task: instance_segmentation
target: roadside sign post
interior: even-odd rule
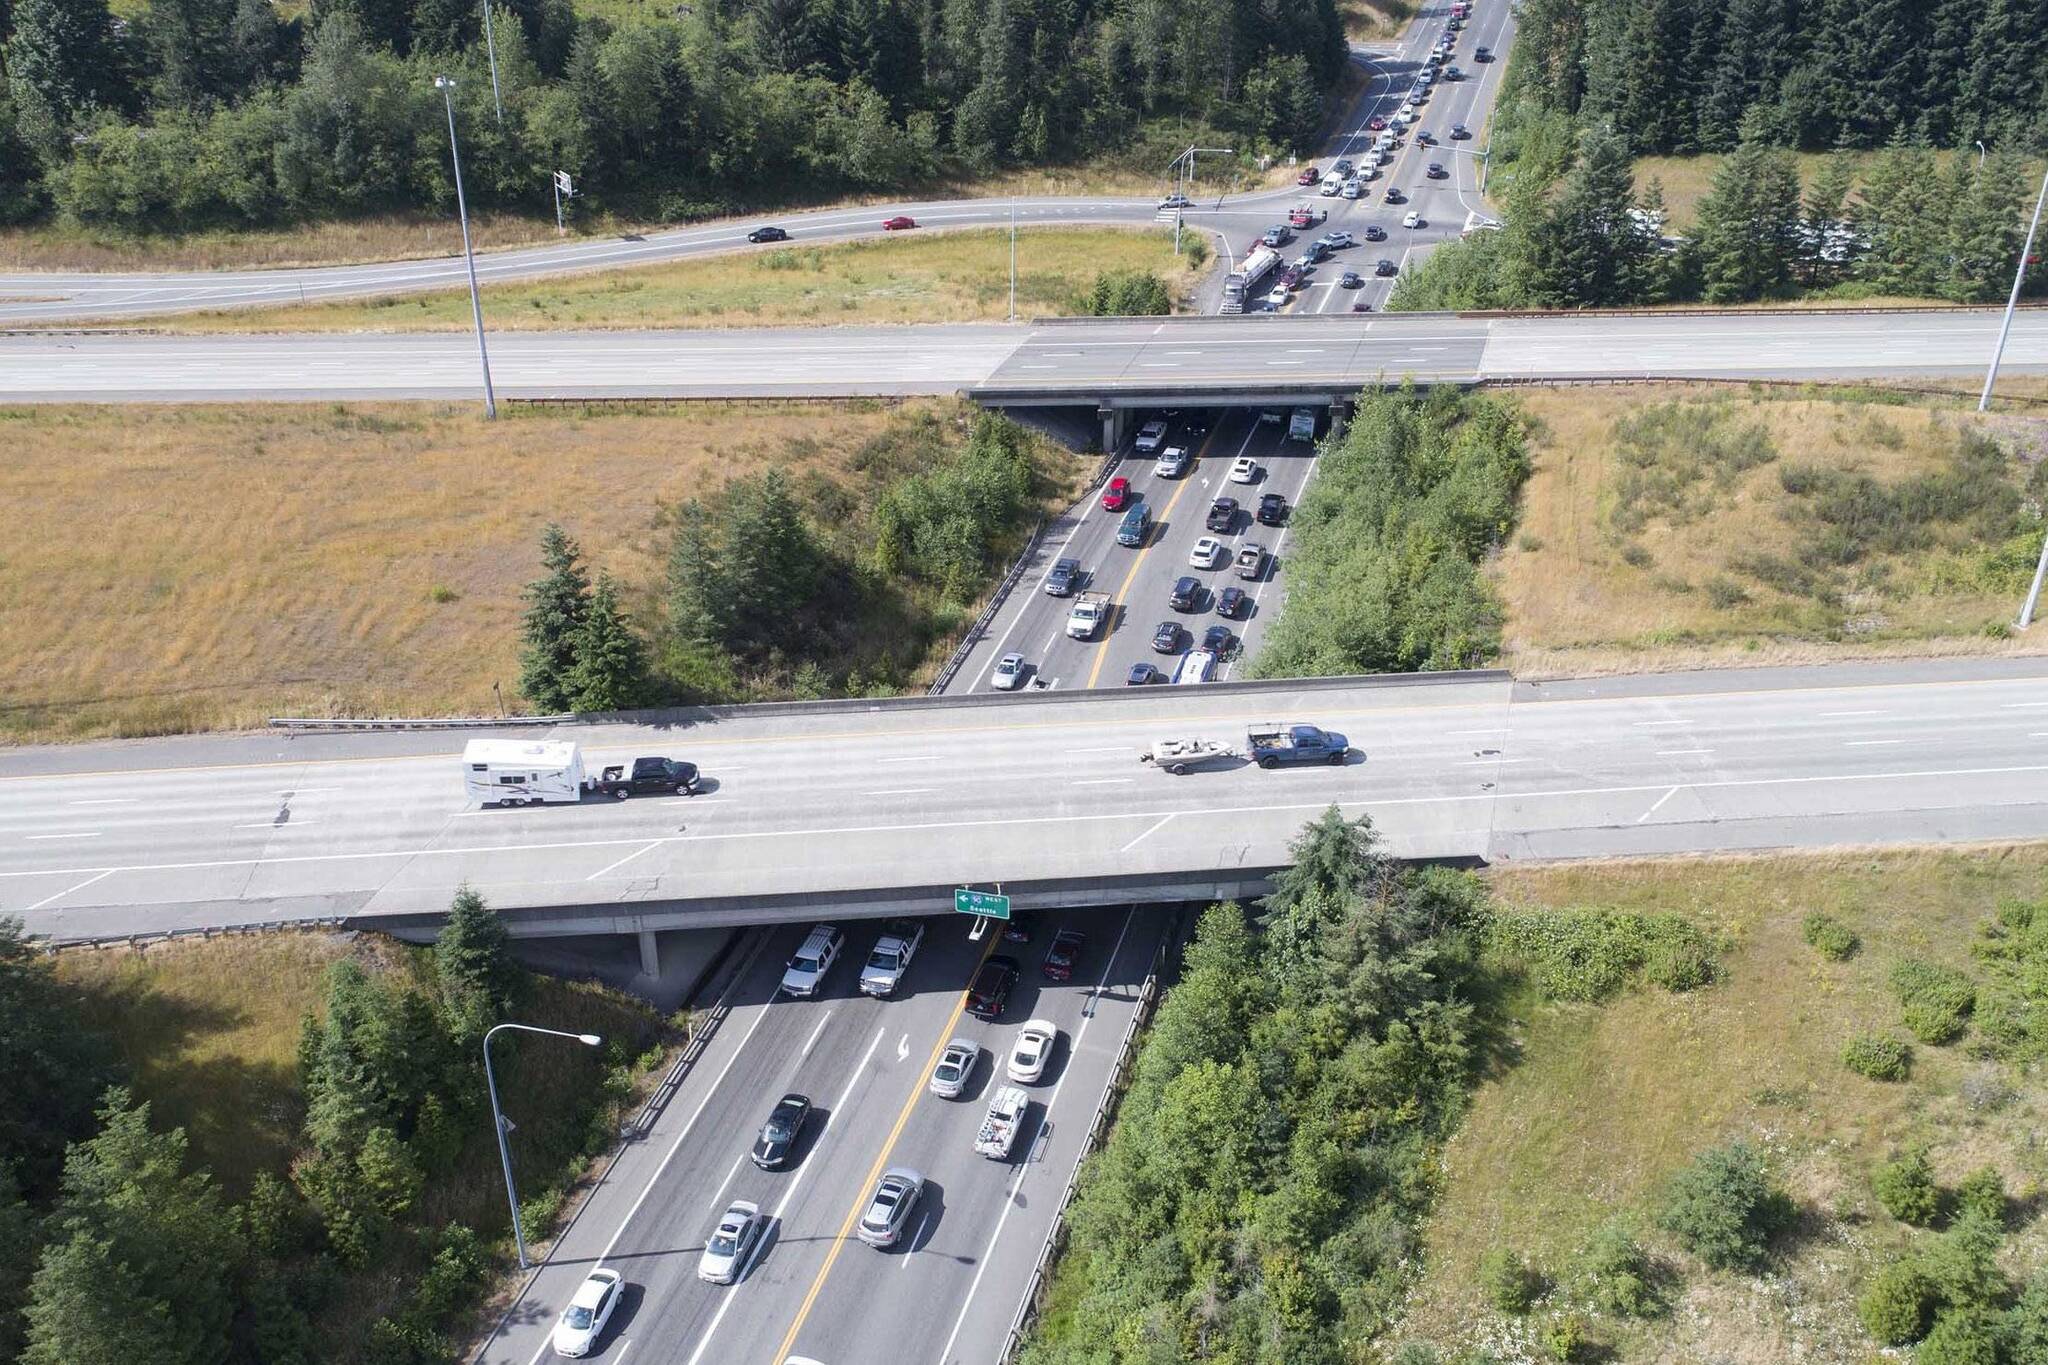
[[[954,894],[954,908],[957,913],[975,916],[976,922],[969,936],[969,942],[980,942],[990,920],[1008,921],[1011,917],[1011,898],[1000,893],[1000,883],[994,893],[956,887]]]
[[[558,234],[565,233],[564,201],[574,197],[572,177],[568,171],[556,170],[553,174],[554,200],[558,229]]]

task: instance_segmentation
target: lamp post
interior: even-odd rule
[[[1013,192],[1010,202],[1010,293],[1009,319],[1013,324],[1017,318],[1017,241],[1016,200]]]
[[[1996,377],[2023,284],[2027,264],[2033,250],[2033,245],[2042,215],[2044,200],[2048,200],[2048,174],[2044,174],[2042,188],[2037,200],[2019,259],[2014,282],[2003,317],[1999,335],[1980,400],[1978,411],[1987,411]]]
[[[503,111],[498,69],[496,63],[491,11],[492,7],[492,0],[482,0],[483,15],[487,44],[487,52],[492,81],[495,112],[498,125],[503,125]]]
[[[496,1033],[508,1029],[571,1039],[592,1047],[601,1045],[601,1037],[594,1034],[575,1034],[562,1031],[514,1023],[501,1023],[488,1030],[482,1042],[487,1081],[498,1147],[500,1152],[519,1264],[522,1270],[529,1268],[507,1139],[511,1124],[503,1117],[496,1090],[490,1050],[491,1040]]]
[[[1207,153],[1221,155],[1235,155],[1235,149],[1190,147],[1174,158],[1169,164],[1169,173],[1174,176],[1175,194],[1180,199],[1188,198],[1187,192],[1194,178],[1196,153]],[[1181,254],[1182,225],[1185,208],[1176,202],[1175,209],[1175,254]],[[1218,208],[1222,203],[1219,195]]]
[[[495,402],[486,345],[460,166],[456,133],[452,107],[452,90],[456,83],[450,76],[435,76],[435,87],[443,92],[448,125],[452,160],[474,323],[483,383],[486,418],[494,419],[496,415]]]

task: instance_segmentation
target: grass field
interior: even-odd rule
[[[1338,8],[1347,38],[1353,42],[1379,41],[1396,37],[1413,17],[1418,7],[1414,0],[1340,0]]]
[[[536,574],[539,529],[557,518],[628,588],[630,609],[646,622],[663,569],[662,509],[738,475],[783,468],[798,487],[843,486],[859,494],[872,450],[928,438],[931,422],[963,436],[969,409],[951,403],[881,404],[511,408],[487,425],[466,404],[0,408],[0,499],[29,525],[66,530],[23,537],[0,560],[0,738],[27,741],[245,726],[282,712],[454,714],[494,711],[514,701],[520,586]]]
[[[487,287],[482,292],[487,326],[497,330],[572,327],[717,327],[998,320],[1009,316],[1011,248],[1007,230],[918,233],[823,246],[785,245],[714,258]],[[1200,250],[1175,257],[1170,232],[1103,229],[1034,229],[1017,234],[1017,309],[1021,316],[1074,313],[1099,271],[1149,269],[1182,295],[1199,279],[1193,265],[1207,260],[1206,240]],[[239,332],[432,329],[467,329],[471,324],[468,292],[457,290],[352,302],[181,315],[151,324],[181,331]]]
[[[1892,1086],[1851,1075],[1837,1059],[1844,1039],[1867,1029],[1904,1036],[1884,974],[1905,954],[1966,968],[1976,927],[2004,896],[2048,895],[2048,845],[1977,851],[1934,851],[1604,864],[1498,870],[1488,876],[1508,903],[1679,912],[1728,936],[1721,983],[1686,995],[1647,990],[1598,1007],[1513,1000],[1512,1061],[1479,1088],[1471,1114],[1443,1156],[1443,1192],[1426,1234],[1426,1267],[1401,1333],[1447,1346],[1495,1342],[1500,1361],[1528,1360],[1526,1326],[1491,1309],[1475,1280],[1478,1258],[1491,1247],[1513,1248],[1556,1277],[1599,1223],[1650,1209],[1660,1185],[1701,1148],[1742,1137],[1767,1151],[1803,1215],[1763,1277],[1707,1272],[1654,1231],[1646,1242],[1679,1283],[1669,1316],[1635,1324],[1598,1317],[1594,1333],[1611,1361],[1774,1365],[1778,1361],[1863,1362],[1881,1358],[1853,1314],[1863,1278],[1911,1237],[1870,1195],[1869,1168],[1909,1143],[1927,1142],[1944,1185],[1986,1162],[1999,1168],[2020,1208],[2002,1262],[2016,1276],[2048,1265],[2048,1226],[2038,1214],[2048,1163],[2038,1138],[2048,1120],[2048,1080],[1970,1060],[1963,1047],[1916,1047],[1910,1079]],[[1837,916],[1863,939],[1848,962],[1827,962],[1801,940],[1801,919],[1815,909]]]
[[[1812,661],[1883,654],[1946,654],[2039,651],[2041,640],[2004,634],[2024,594],[2039,541],[1975,541],[1971,523],[1909,527],[1900,544],[1875,543],[1854,564],[1813,563],[1808,552],[1823,533],[1814,498],[1786,492],[1787,473],[1807,468],[1864,473],[1885,488],[1949,470],[1961,431],[1980,424],[1965,402],[1921,397],[1904,404],[1804,396],[1800,391],[1695,386],[1622,391],[1534,390],[1525,399],[1537,432],[1518,530],[1492,566],[1507,612],[1505,663],[1527,677],[1651,668]],[[1996,413],[1982,423],[2014,452],[2004,476],[2005,488],[2019,488],[2048,449],[2041,418]],[[1761,432],[1758,463],[1718,463],[1704,452]],[[1648,444],[1625,443],[1619,423],[1658,424]]]
[[[60,224],[0,228],[0,269],[11,271],[177,271],[329,265],[461,255],[460,227],[452,215],[409,213],[265,229],[221,230],[143,237]],[[559,240],[552,220],[481,211],[470,219],[477,250],[544,244]],[[580,229],[595,236],[628,229],[607,223]]]

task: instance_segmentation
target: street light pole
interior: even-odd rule
[[[593,1048],[603,1042],[600,1036],[592,1034],[574,1034],[562,1031],[514,1023],[502,1023],[487,1030],[482,1043],[490,1102],[505,1181],[519,1265],[522,1270],[530,1268],[525,1245],[507,1139],[510,1123],[503,1117],[496,1090],[490,1050],[491,1038],[499,1032],[507,1029],[573,1039]]]
[[[466,267],[484,390],[485,415],[491,420],[496,416],[495,400],[487,352],[462,180],[452,103],[452,91],[456,81],[443,75],[435,77],[435,85],[444,94],[459,215],[461,223]]]
[[[2048,173],[2044,173],[2042,188],[2037,200],[2019,259],[2014,282],[2003,318],[1999,335],[1980,400],[1978,411],[1987,411],[1993,388],[2023,284],[2027,264],[2042,216],[2043,202],[2048,200]]]
[[[1010,202],[1010,297],[1009,320],[1014,323],[1017,318],[1017,247],[1016,200],[1013,192]]]
[[[503,109],[500,89],[498,68],[496,63],[491,11],[492,7],[492,0],[482,0],[484,23],[487,42],[487,51],[492,80],[494,103],[497,121],[502,127],[503,121]]]

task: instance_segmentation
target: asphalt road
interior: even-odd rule
[[[818,1000],[771,1000],[785,960],[804,930],[760,931],[723,997],[724,1011],[711,1038],[650,1133],[629,1146],[476,1359],[483,1365],[531,1365],[546,1355],[548,1334],[573,1290],[598,1262],[622,1271],[632,1289],[593,1360],[682,1365],[804,1356],[838,1365],[891,1359],[927,1365],[994,1360],[1103,1090],[1169,913],[1105,908],[1041,921],[1032,943],[968,942],[966,921],[936,917],[899,997],[883,1002],[858,995],[853,982],[876,933],[871,924],[852,925],[847,951]],[[1026,1088],[1035,1101],[1009,1161],[984,1159],[971,1146],[1020,1025],[1039,1016],[1058,1026],[1062,1041],[1043,1080]],[[704,1239],[732,1199],[755,1201],[775,1222],[738,1285],[720,1288],[695,1278]],[[883,1252],[857,1242],[850,1227],[884,1167],[917,1168],[929,1181],[903,1246]],[[779,1095],[795,1089],[818,1105],[790,1169],[764,1173],[744,1157],[754,1133]],[[1015,955],[1025,969],[1003,1019],[988,1024],[962,1013],[962,988],[989,950]],[[939,1050],[954,1036],[972,1037],[987,1049],[963,1098],[941,1101],[923,1089]],[[1071,982],[1046,982],[1038,970],[1053,927],[1079,924],[1090,938]]]

